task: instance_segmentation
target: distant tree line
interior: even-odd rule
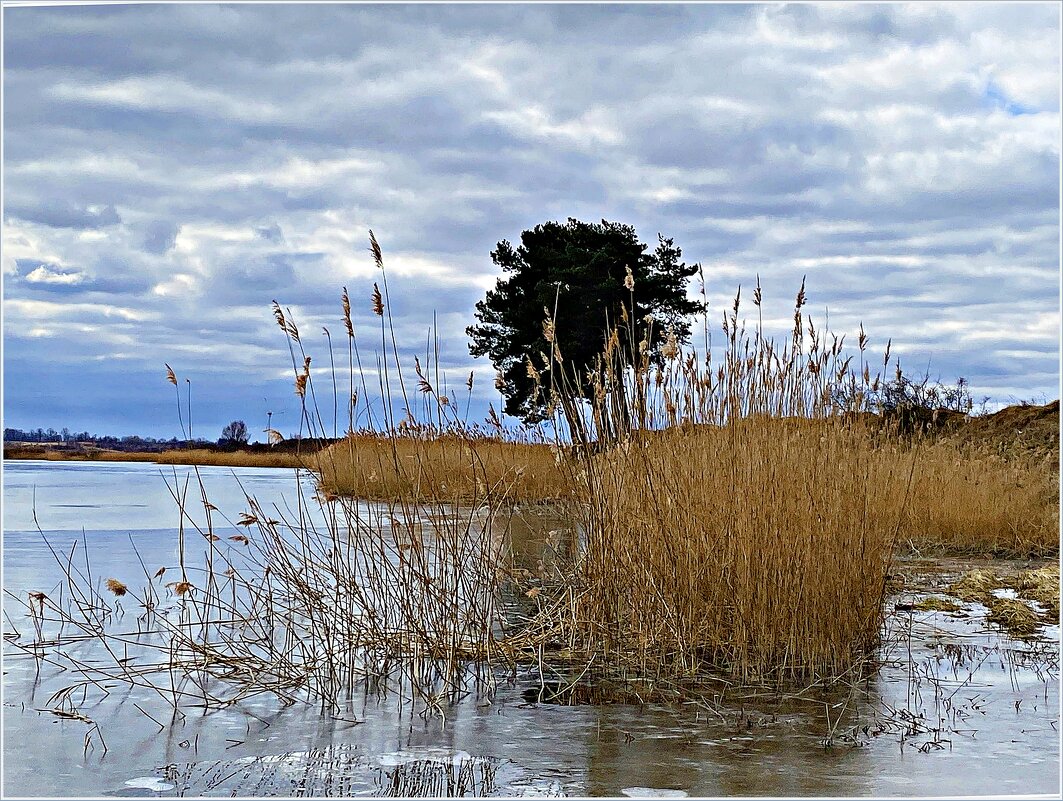
[[[197,439],[191,442],[175,438],[165,439],[132,435],[121,437],[93,434],[87,431],[72,432],[66,427],[58,431],[53,428],[24,430],[7,427],[4,431],[3,438],[6,443],[24,442],[41,443],[88,444],[103,448],[119,450],[147,450],[183,447],[192,444],[206,444],[206,440]]]
[[[296,432],[282,438],[282,442],[269,445],[250,444],[250,431],[244,421],[234,420],[224,427],[218,440],[209,440],[202,438],[187,440],[174,437],[168,439],[133,435],[120,437],[94,434],[87,431],[71,432],[67,427],[60,430],[39,428],[27,430],[8,427],[4,429],[3,440],[6,446],[25,443],[58,445],[66,449],[88,446],[111,450],[133,452],[160,452],[166,450],[182,448],[213,448],[236,449],[242,448],[278,450],[290,450],[296,448],[303,437]]]

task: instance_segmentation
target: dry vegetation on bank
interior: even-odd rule
[[[882,589],[893,553],[913,547],[947,552],[1042,557],[1058,550],[1058,518],[1047,476],[984,456],[959,459],[953,447],[931,444],[917,446],[878,437],[859,420],[848,426],[808,425],[794,421],[758,420],[637,440],[597,458],[590,472],[584,519],[591,536],[583,572],[590,591],[580,598],[580,616],[601,638],[643,669],[655,661],[676,661],[685,671],[723,664],[760,677],[774,670],[796,674],[845,671],[856,652],[867,652],[877,639]]]
[[[945,436],[929,435],[917,441],[882,438],[881,421],[867,420],[848,428],[846,459],[834,459],[837,480],[844,480],[849,461],[867,459],[884,472],[871,478],[878,487],[875,504],[896,503],[897,483],[888,479],[915,448],[918,452],[903,517],[897,530],[899,547],[939,553],[1028,557],[1049,556],[1059,551],[1057,462],[1044,454],[1052,448],[1051,438],[1031,453],[1013,444],[1016,434],[989,422],[990,416],[966,422],[976,430],[969,434],[955,427]],[[370,499],[393,500],[422,493],[474,498],[476,486],[493,488],[497,495],[522,504],[562,500],[571,493],[573,482],[559,463],[559,450],[548,445],[452,436],[429,439],[405,437],[394,440],[362,434],[340,442],[323,452],[317,463],[324,492]],[[713,484],[718,471],[713,469],[725,429],[690,427],[650,435],[648,451],[659,461],[670,457],[689,478],[685,487],[669,485],[672,496],[698,496],[705,508],[718,508],[717,514],[727,514],[731,506],[716,507],[721,497]],[[787,424],[766,418],[741,424],[730,459],[744,464],[750,457],[740,452],[748,444],[761,462],[755,466],[763,486],[756,487],[757,497],[777,498],[780,483],[793,483],[816,449],[834,447],[822,434],[828,422],[814,423],[801,461],[794,455],[764,454],[754,443],[775,437]],[[660,463],[651,470],[619,460],[617,448],[595,456],[603,471],[669,476],[675,471]],[[1053,421],[1058,453],[1058,418],[1047,415],[1058,402],[1047,407],[1026,407],[1028,414]],[[1007,409],[997,414],[1003,419],[1015,416]],[[978,430],[993,432],[979,438]]]
[[[448,435],[424,437],[416,436],[387,437],[360,434],[353,435],[322,452],[317,460],[322,490],[329,494],[371,499],[394,500],[406,497],[445,497],[466,501],[491,491],[494,497],[521,503],[553,502],[567,493],[557,462],[557,449],[545,444],[510,442],[495,438]]]
[[[870,460],[882,473],[870,478],[876,482],[875,504],[896,503],[897,484],[885,478],[916,450],[911,484],[897,532],[898,547],[933,553],[1025,557],[1051,556],[1059,551],[1058,483],[1059,401],[1044,406],[1023,405],[952,424],[945,432],[930,432],[914,439],[884,436],[882,419],[865,416],[859,425],[849,425],[846,445],[852,452],[834,462],[837,480],[845,480],[848,461]],[[544,444],[518,443],[484,437],[390,438],[360,434],[324,450],[317,464],[324,492],[386,501],[423,493],[473,498],[476,486],[493,488],[498,496],[522,503],[561,500],[570,496],[574,483],[561,465],[558,449]],[[721,496],[714,487],[717,446],[724,429],[688,426],[649,435],[650,450],[659,461],[668,454],[682,472],[699,465],[684,487],[670,487],[674,497],[698,496],[705,508],[715,508]],[[815,432],[802,456],[760,454],[758,497],[777,497],[779,482],[793,482],[815,462],[814,450],[833,446],[824,431],[837,423],[805,421]],[[736,432],[739,441],[729,459],[743,465],[749,458],[741,449],[786,428],[786,422],[765,418],[744,422]],[[624,464],[613,448],[595,456],[603,471],[645,473],[646,465]],[[660,464],[649,475],[669,475],[672,471]],[[729,502],[719,507],[717,514],[728,514]],[[754,491],[749,485],[736,492]]]
[[[176,449],[154,452],[121,451],[95,448],[69,449],[60,449],[32,445],[4,446],[3,459],[22,460],[129,462],[145,462],[163,464],[242,467],[314,468],[314,454],[302,455],[291,452],[274,452],[231,450],[218,450],[206,448]]]
[[[1026,557],[1051,556],[1059,550],[1058,479],[1059,455],[1059,401],[1042,406],[1024,404],[952,424],[945,432],[933,433],[914,443],[908,440],[883,445],[878,434],[881,422],[865,421],[863,437],[851,441],[851,448],[893,449],[893,460],[899,458],[897,449],[920,449],[898,538],[899,547],[930,553]],[[99,449],[61,450],[35,445],[5,445],[4,458],[64,461],[122,461],[167,464],[297,468],[317,470],[324,494],[390,501],[425,495],[467,500],[489,486],[497,497],[516,503],[556,502],[571,494],[572,482],[560,466],[558,448],[543,443],[515,442],[484,436],[388,436],[360,433],[317,452],[222,450],[199,448],[147,453]],[[684,465],[704,462],[705,431],[688,427],[661,434],[660,447],[670,447]],[[710,480],[701,488],[694,479],[686,490],[710,498]],[[746,425],[742,437],[757,437],[756,426]],[[765,421],[765,436],[774,422]]]

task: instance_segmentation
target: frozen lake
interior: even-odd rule
[[[116,687],[104,698],[90,698],[81,711],[93,724],[52,714],[48,698],[71,682],[70,674],[26,655],[15,644],[34,638],[24,602],[30,592],[55,593],[63,573],[53,554],[87,549],[96,578],[114,576],[133,586],[160,567],[176,566],[178,512],[167,483],[179,493],[193,468],[131,463],[14,461],[4,463],[3,514],[4,627],[3,690],[4,795],[24,796],[175,795],[504,795],[879,796],[1048,794],[1060,791],[1058,642],[1018,643],[990,629],[976,614],[960,620],[931,612],[892,616],[881,671],[847,690],[809,691],[791,699],[774,692],[733,688],[711,708],[692,703],[564,706],[529,702],[525,692],[540,685],[534,668],[501,675],[490,694],[472,693],[446,709],[446,718],[418,715],[404,699],[353,693],[340,712],[324,712],[315,704],[282,705],[265,694],[224,710],[188,709],[180,719],[148,689]],[[266,507],[293,508],[314,483],[290,470],[207,468],[198,471],[219,516],[235,521],[246,508],[245,491]],[[88,662],[96,657],[87,644],[77,657]],[[193,478],[188,495],[198,501],[198,484]],[[189,548],[207,549],[202,539]]]

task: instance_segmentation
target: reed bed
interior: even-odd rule
[[[587,480],[593,500],[586,513],[589,542],[579,581],[586,586],[566,624],[573,645],[600,653],[637,675],[680,677],[721,670],[747,682],[781,676],[839,675],[873,652],[879,633],[884,584],[910,468],[910,456],[900,451],[877,452],[868,447],[865,432],[844,429],[823,431],[782,421],[760,421],[692,431],[682,436],[636,441],[601,458]]]
[[[844,354],[842,339],[820,333],[803,314],[804,286],[795,301],[793,334],[781,346],[766,336],[761,323],[747,335],[738,297],[723,323],[724,343],[715,362],[710,352],[682,351],[669,331],[654,332],[654,321],[623,320],[627,330],[608,332],[602,358],[592,375],[568,375],[551,400],[576,441],[570,475],[578,494],[571,508],[587,538],[586,551],[564,592],[570,601],[556,622],[570,649],[598,656],[599,663],[630,674],[674,680],[716,670],[743,681],[843,675],[871,656],[878,641],[888,566],[905,511],[916,452],[864,424],[869,399],[880,379],[864,360],[868,341],[861,330],[858,365]],[[575,387],[594,387],[594,401],[588,411],[578,404]],[[652,358],[649,345],[656,335],[665,341],[658,358]],[[592,443],[613,442],[607,452],[596,456]],[[759,309],[762,294],[758,285],[753,300]]]
[[[315,453],[304,454],[285,452],[218,451],[198,449],[167,450],[148,460],[162,464],[243,467],[301,468],[313,468],[315,463]]]
[[[73,680],[48,700],[55,715],[80,715],[73,699],[108,693],[105,688],[121,681],[157,697],[179,715],[189,706],[226,707],[266,693],[283,703],[314,702],[331,711],[341,710],[356,688],[397,696],[445,719],[447,705],[473,684],[491,688],[497,667],[513,663],[504,637],[509,626],[502,585],[505,578],[504,519],[513,507],[509,473],[491,473],[506,455],[521,448],[553,463],[549,446],[495,441],[457,417],[451,397],[434,393],[425,372],[438,384],[438,359],[415,364],[426,422],[418,422],[408,406],[402,419],[394,418],[392,398],[408,396],[393,337],[388,351],[387,287],[378,246],[372,240],[385,291],[374,289],[373,306],[381,320],[380,391],[377,408],[360,407],[381,429],[379,438],[354,435],[358,382],[365,388],[365,375],[352,369],[359,360],[346,290],[343,297],[350,358],[348,439],[330,451],[309,365],[293,315],[275,304],[273,311],[290,349],[307,455],[296,463],[336,471],[335,455],[374,452],[377,468],[388,465],[402,481],[390,501],[372,504],[320,488],[313,498],[300,495],[282,508],[245,495],[246,509],[235,519],[226,518],[209,499],[201,481],[171,479],[170,488],[179,520],[178,565],[144,565],[143,578],[94,575],[86,552],[53,553],[66,578],[56,591],[33,589],[13,595],[33,624],[28,637],[17,633],[8,643],[40,661],[72,671]],[[447,483],[447,475],[404,462],[441,454],[440,465],[467,477]],[[217,454],[181,451],[173,461],[206,460]],[[122,622],[127,610],[138,610],[134,630]],[[180,390],[178,376],[167,366],[167,379]]]
[[[456,433],[438,435],[434,432],[424,436],[405,434],[393,437],[362,433],[350,435],[321,454],[317,460],[322,491],[330,494],[389,500],[404,497],[454,497],[462,500],[471,498],[491,487],[497,489],[497,496],[523,503],[537,503],[556,500],[568,493],[558,463],[558,449],[544,443],[506,441],[497,437],[473,436]]]
[[[958,448],[949,443],[927,442],[922,447],[916,466],[907,511],[901,533],[901,543],[922,552],[997,556],[1023,558],[1052,556],[1059,552],[1058,474],[1045,468],[1044,462],[1023,458],[1004,459],[999,453],[973,446]]]
[[[236,520],[224,519],[198,483],[174,479],[170,487],[180,513],[177,565],[143,565],[143,578],[95,575],[86,548],[53,553],[66,578],[56,589],[9,596],[22,605],[32,623],[32,637],[15,636],[7,642],[44,663],[73,670],[74,680],[48,700],[56,714],[77,713],[70,700],[119,681],[150,692],[179,712],[188,706],[225,707],[267,692],[284,704],[312,701],[337,711],[354,688],[399,694],[443,715],[443,704],[462,692],[470,677],[493,682],[491,670],[506,654],[497,642],[503,540],[491,509],[480,498],[461,508],[453,504],[363,504],[349,499],[301,498],[294,509],[266,508],[247,495],[247,509]],[[135,625],[124,618],[135,609]],[[81,654],[90,645],[91,659]]]

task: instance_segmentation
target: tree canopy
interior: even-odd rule
[[[249,441],[249,433],[245,422],[241,420],[235,420],[226,425],[223,429],[219,443],[224,444],[243,445]]]
[[[549,386],[550,367],[541,356],[552,352],[544,322],[548,316],[555,323],[551,332],[564,359],[565,374],[589,377],[603,351],[610,328],[619,331],[623,353],[632,354],[627,328],[619,325],[624,313],[634,313],[640,337],[644,336],[642,325],[650,314],[654,321],[648,344],[650,357],[656,359],[668,330],[682,343],[690,339],[690,316],[701,311],[703,305],[686,297],[687,281],[699,268],[681,262],[682,252],[671,239],[658,234],[658,245],[652,252],[638,238],[632,226],[612,222],[586,223],[570,217],[566,223],[546,222],[522,233],[518,247],[503,239],[491,253],[492,262],[505,274],[475,307],[479,324],[467,328],[473,356],[487,355],[500,374],[499,388],[506,400],[504,412],[532,423],[545,417],[545,401],[528,369],[529,360],[541,375],[542,386]],[[590,398],[590,383],[582,379],[577,391],[585,398]],[[634,287],[625,284],[629,270]]]

